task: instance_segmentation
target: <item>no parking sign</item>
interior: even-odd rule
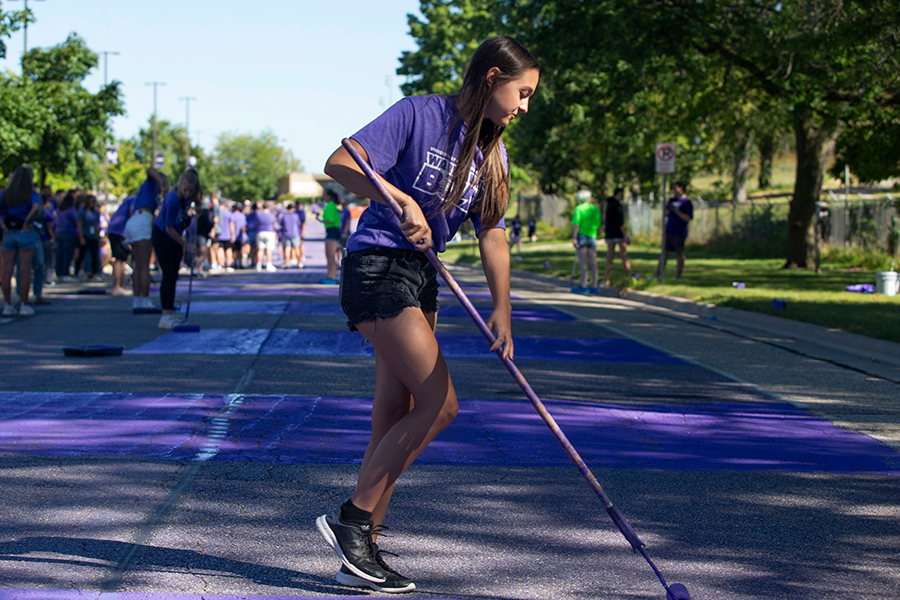
[[[656,167],[656,173],[675,173],[675,169],[676,149],[675,144],[667,143],[660,143],[656,145],[655,161]]]

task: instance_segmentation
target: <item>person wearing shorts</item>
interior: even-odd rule
[[[132,253],[133,308],[144,309],[152,308],[153,304],[149,297],[151,279],[150,272],[150,263],[153,250],[152,241],[153,225],[160,198],[168,192],[168,179],[151,166],[147,171],[147,178],[140,187],[136,196],[131,217],[127,220],[124,231],[125,242],[131,245]]]
[[[126,244],[124,234],[125,225],[133,213],[136,196],[132,195],[125,199],[109,220],[107,235],[113,260],[113,281],[112,294],[123,296],[132,294],[124,288],[125,279],[125,268],[130,252],[130,247]]]
[[[276,253],[278,243],[276,229],[276,223],[277,219],[270,202],[265,202],[261,210],[256,212],[258,225],[257,240],[257,245],[258,249],[256,258],[257,270],[262,270],[263,266],[263,258],[265,261],[265,269],[269,272],[273,272],[277,271],[273,261],[274,254]]]
[[[670,252],[675,252],[677,260],[675,281],[680,280],[682,275],[685,261],[684,247],[688,232],[689,223],[693,217],[693,206],[686,193],[687,183],[680,181],[673,184],[673,197],[669,199],[666,208],[667,219],[666,224],[666,241],[662,259],[655,275],[660,276],[660,269],[664,269]]]
[[[282,241],[284,256],[284,269],[296,266],[303,269],[302,254],[303,245],[302,234],[302,230],[304,224],[302,206],[298,209],[293,204],[289,203],[282,218]]]
[[[613,195],[607,199],[606,212],[606,217],[604,221],[605,231],[605,241],[607,245],[607,249],[604,284],[609,285],[615,254],[615,250],[618,245],[625,272],[627,278],[631,271],[627,250],[627,245],[631,242],[626,230],[624,209],[622,202],[624,195],[624,188],[616,188]]]
[[[591,201],[591,193],[583,189],[575,196],[579,203],[574,210],[572,219],[573,231],[573,245],[576,249],[581,274],[580,285],[571,289],[572,293],[585,294],[599,294],[598,269],[596,259],[596,235],[601,222],[600,210]],[[589,287],[587,276],[589,270],[591,274],[593,287]]]
[[[513,38],[502,36],[487,40],[475,51],[458,94],[405,97],[351,137],[351,141],[377,173],[402,209],[400,220],[342,146],[330,156],[324,171],[353,194],[373,199],[348,242],[341,278],[341,304],[351,329],[359,331],[374,348],[376,385],[372,411],[372,433],[351,499],[316,519],[316,527],[343,563],[335,578],[341,584],[395,593],[414,591],[415,583],[389,567],[376,540],[397,479],[458,413],[458,400],[434,333],[438,304],[437,273],[422,252],[432,248],[441,253],[466,219],[472,221],[479,241],[484,271],[493,298],[494,310],[487,323],[498,337],[491,348],[506,358],[513,358],[509,297],[510,263],[503,218],[509,202],[509,165],[501,134],[512,119],[528,111],[528,100],[538,84],[538,64]],[[435,155],[448,157],[439,166],[432,163]]]
[[[33,170],[28,165],[22,165],[16,169],[10,177],[10,184],[0,196],[0,232],[2,236],[0,243],[0,284],[5,304],[1,315],[5,317],[34,315],[34,310],[29,304],[29,299],[32,275],[32,264],[36,249],[41,244],[39,233],[33,228],[33,222],[43,207],[43,201],[40,195],[33,190]],[[12,276],[15,267],[17,253],[20,282],[19,293],[20,301],[18,310],[13,306],[11,300]]]

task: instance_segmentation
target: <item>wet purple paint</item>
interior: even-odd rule
[[[347,331],[320,331],[285,329],[266,330],[262,329],[204,329],[187,341],[183,336],[168,334],[127,352],[131,354],[248,354],[315,356],[374,356],[373,350],[360,334]],[[679,360],[626,338],[564,338],[519,336],[515,338],[516,360],[530,360],[634,364],[675,365],[684,364]],[[482,336],[468,334],[440,333],[436,336],[443,355],[448,358],[465,358],[488,359],[494,357]]]
[[[900,474],[900,453],[870,437],[846,431],[789,404],[760,402],[630,406],[559,401],[544,401],[587,463],[603,468],[680,470],[684,471],[865,472]],[[172,395],[3,393],[0,400],[5,409],[0,422],[0,454],[51,456],[122,456],[194,460],[211,436],[212,419],[223,410],[228,398],[217,395]],[[226,433],[213,460],[297,464],[357,464],[368,444],[371,398],[247,395],[229,420]],[[526,467],[569,466],[569,460],[526,401],[461,399],[459,417],[422,454],[416,464],[447,465],[497,465]]]

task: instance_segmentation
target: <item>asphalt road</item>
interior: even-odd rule
[[[373,360],[361,338],[350,336],[336,307],[337,288],[316,283],[324,275],[321,244],[309,243],[309,269],[262,273],[243,271],[194,281],[190,320],[201,332],[174,334],[156,328],[157,316],[131,314],[131,298],[77,294],[88,285],[55,286],[35,317],[0,323],[0,599],[150,599],[352,597],[369,594],[334,583],[338,562],[314,529],[313,519],[350,495],[366,438],[367,401],[374,391]],[[619,298],[573,296],[557,281],[516,275],[513,282],[517,364],[646,545],[647,552],[670,582],[684,582],[695,599],[897,599],[900,587],[900,351],[883,358],[794,335],[792,323],[764,330],[734,318],[717,320]],[[393,535],[381,545],[400,556],[391,563],[418,583],[410,598],[663,599],[666,593],[641,555],[633,554],[599,502],[451,296],[443,295],[438,330],[461,403],[461,414],[399,482],[387,521]],[[66,358],[61,346],[119,344],[126,352],[118,357]],[[489,307],[483,278],[476,270],[453,269],[478,307]],[[187,281],[180,281],[179,302],[187,304]]]

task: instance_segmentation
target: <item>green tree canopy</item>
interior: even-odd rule
[[[300,161],[294,158],[280,144],[279,138],[269,129],[257,135],[247,134],[223,133],[218,137],[215,149],[215,158],[218,163],[216,170],[216,181],[224,196],[238,201],[274,198],[277,194],[279,178],[286,176],[290,173],[303,170]]]

